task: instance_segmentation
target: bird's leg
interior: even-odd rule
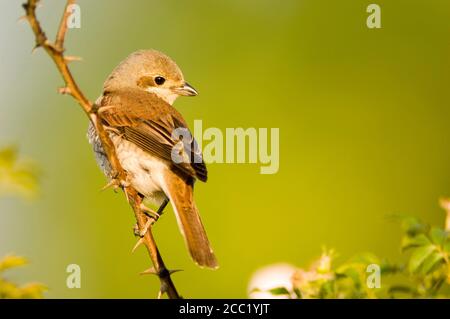
[[[147,219],[146,223],[143,229],[141,231],[138,226],[139,225],[135,224],[134,229],[134,234],[142,238],[148,230],[150,226],[154,224],[159,218],[163,212],[169,201],[166,197],[156,212],[148,207],[142,203],[141,203],[140,207],[144,214],[146,215]]]
[[[156,219],[153,217],[149,217],[145,212],[147,220],[143,228],[144,229],[139,229],[139,225],[136,223],[133,228],[134,234],[134,235],[139,237],[142,238],[144,237],[150,227],[151,226],[156,222],[157,218]]]
[[[169,199],[167,198],[165,198],[160,206],[157,211],[157,214],[162,215],[165,208],[169,202]]]
[[[150,219],[152,219],[156,222],[159,219],[160,215],[159,213],[149,208],[143,203],[141,203],[140,206],[141,211]]]
[[[117,173],[112,173],[111,176],[110,180],[105,186],[101,188],[101,191],[104,191],[110,188],[112,188],[116,193],[118,188],[125,188],[130,186],[130,182],[122,180],[119,179]]]

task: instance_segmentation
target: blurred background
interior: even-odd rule
[[[293,0],[161,1],[86,1],[81,1],[81,28],[69,30],[66,43],[68,54],[82,57],[84,61],[71,64],[74,76],[88,97],[93,101],[100,94],[103,82],[113,68],[130,53],[139,49],[155,48],[171,56],[183,70],[185,77],[200,93],[198,97],[189,99],[180,98],[175,104],[192,127],[194,119],[203,119],[203,127],[280,128],[280,169],[276,175],[260,175],[259,164],[209,164],[209,183],[196,185],[196,200],[221,267],[216,271],[198,269],[190,260],[170,208],[153,229],[168,267],[185,270],[173,278],[182,296],[195,298],[246,297],[249,279],[258,268],[276,262],[304,265],[319,255],[323,246],[332,247],[344,258],[359,252],[370,251],[394,260],[398,257],[399,226],[386,217],[393,214],[415,215],[433,224],[443,224],[444,214],[437,204],[440,196],[450,195],[450,2],[440,0],[416,1],[376,1],[381,7],[382,29],[368,29],[366,8],[372,1]],[[13,197],[0,198],[0,256],[13,253],[25,256],[32,262],[28,268],[10,274],[15,281],[40,281],[48,286],[47,298],[155,298],[159,283],[156,277],[137,274],[149,267],[150,261],[143,248],[132,255],[134,217],[122,195],[111,191],[99,192],[106,181],[97,167],[86,137],[87,119],[79,107],[70,97],[57,94],[57,88],[63,84],[50,59],[40,50],[31,55],[34,39],[27,23],[16,23],[23,12],[20,1],[1,1],[0,9],[0,146],[17,145],[22,156],[36,161],[41,173],[39,193],[24,201]],[[65,1],[45,0],[38,14],[48,35],[53,38]],[[68,289],[66,267],[70,264],[80,264],[82,277],[81,289]]]

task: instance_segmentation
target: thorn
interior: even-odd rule
[[[31,52],[31,54],[34,54],[38,48],[42,47],[41,46],[38,42],[33,48]]]
[[[27,15],[23,15],[25,16],[22,16],[17,19],[17,23],[20,23],[26,21],[24,20],[28,20],[28,16]]]
[[[58,93],[66,95],[64,94],[71,94],[71,89],[68,87],[61,87],[59,88],[58,89]]]
[[[132,250],[132,254],[133,253],[137,250],[137,248],[143,244],[144,242],[143,238],[140,238],[135,245]]]
[[[130,198],[127,190],[125,188],[124,193],[128,204],[129,203],[130,205]]]
[[[155,222],[159,219],[160,215],[161,214],[159,214],[153,210],[147,207],[145,204],[141,203],[140,205],[140,209]]]
[[[140,273],[140,275],[149,275],[147,274],[157,275],[157,273],[155,269],[153,268],[155,267],[152,267]]]
[[[64,60],[68,63],[75,61],[82,61],[82,58],[78,56],[66,56],[65,55]]]
[[[163,281],[161,284],[160,291],[158,293],[158,299],[161,299],[163,294],[167,293],[167,287],[165,283]]]
[[[116,190],[119,186],[117,185],[119,184],[117,180],[117,179],[114,178],[112,179],[104,186],[100,189],[100,191],[104,191],[112,187],[114,190],[115,192]]]
[[[183,269],[176,269],[174,270],[168,270],[169,274],[172,275],[174,273],[183,271]]]

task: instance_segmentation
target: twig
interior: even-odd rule
[[[70,15],[69,6],[75,3],[75,0],[67,0],[65,8],[54,43],[50,42],[42,29],[39,21],[36,16],[36,8],[39,0],[29,0],[23,6],[26,12],[25,18],[29,23],[36,39],[36,48],[42,47],[53,60],[65,83],[65,87],[59,90],[60,93],[71,95],[80,105],[96,129],[114,172],[114,177],[122,188],[130,205],[134,212],[139,229],[144,229],[148,217],[144,213],[141,209],[141,199],[136,190],[125,182],[128,178],[117,157],[114,146],[106,131],[101,123],[101,119],[97,113],[97,109],[85,96],[78,86],[71,73],[68,64],[73,59],[64,55],[64,42],[67,29],[67,20]],[[162,259],[151,231],[151,227],[149,227],[147,232],[138,242],[135,248],[143,244],[145,245],[152,261],[153,267],[143,273],[149,273],[156,274],[159,278],[161,286],[158,296],[159,297],[166,292],[170,299],[179,299],[180,297],[172,281],[171,276],[172,272],[167,269]]]

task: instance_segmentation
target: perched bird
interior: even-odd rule
[[[174,61],[162,53],[155,50],[143,50],[133,53],[118,65],[104,83],[103,92],[96,102],[96,106],[104,127],[114,144],[118,158],[123,168],[127,173],[131,186],[137,190],[142,197],[160,207],[156,214],[160,214],[167,204],[171,202],[175,212],[178,224],[192,258],[201,267],[217,268],[218,264],[209,242],[193,197],[194,181],[198,179],[204,182],[207,180],[207,171],[196,142],[192,138],[179,149],[180,141],[173,133],[178,129],[188,130],[187,125],[182,116],[172,105],[178,96],[195,96],[198,92],[185,81],[182,72]],[[88,138],[93,147],[98,164],[108,178],[113,179],[110,165],[94,127],[91,123],[88,129]],[[190,161],[174,161],[172,155],[174,148]]]

